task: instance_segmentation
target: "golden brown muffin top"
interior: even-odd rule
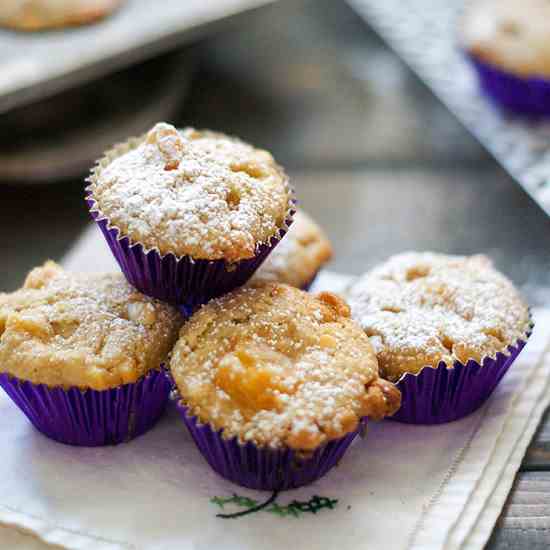
[[[332,257],[332,248],[329,240],[320,227],[304,212],[299,210],[295,214],[293,222],[288,232],[251,279],[253,283],[260,281],[284,283],[299,288],[306,286],[313,279],[316,274]]]
[[[19,30],[32,31],[67,26],[81,25],[93,22],[106,16],[118,8],[124,0],[1,0],[0,5],[0,25]]]
[[[241,441],[252,441],[258,445],[279,448],[284,446],[308,452],[328,441],[342,436],[356,429],[361,417],[381,418],[394,412],[400,405],[400,393],[393,385],[379,379],[376,358],[368,339],[360,327],[349,318],[349,308],[340,298],[328,292],[315,296],[285,285],[268,283],[263,285],[242,288],[203,306],[183,327],[171,357],[170,368],[183,401],[202,422],[209,422],[217,429],[223,428],[225,437],[238,436]]]
[[[50,260],[29,273],[22,289],[9,294],[0,294],[0,372],[6,372],[20,379],[49,386],[76,387],[102,390],[134,382],[152,369],[158,369],[175,342],[182,320],[178,312],[170,306],[142,295],[129,285],[121,274],[83,274],[67,272]]]
[[[461,25],[461,40],[464,46],[470,53],[484,61],[523,77],[534,76],[550,77],[550,44],[548,39],[550,35],[550,3],[546,0],[480,0],[471,3],[466,10]]]
[[[97,204],[97,210],[133,241],[159,250],[161,254],[189,255],[196,259],[224,259],[231,262],[253,257],[259,245],[278,235],[292,206],[287,177],[268,152],[257,149],[237,139],[209,131],[199,131],[189,128],[179,131],[167,123],[158,123],[147,135],[108,152],[93,173],[89,187]]]
[[[525,337],[530,325],[528,308],[511,282],[494,268],[490,260],[484,256],[450,256],[439,254],[410,252],[394,256],[362,277],[351,288],[348,294],[353,316],[362,326],[372,342],[378,358],[381,376],[396,382],[405,372],[418,373],[426,364],[435,367],[443,360],[449,367],[456,359],[464,364],[470,359],[480,362],[487,356],[494,357],[497,352],[505,352],[508,346]]]

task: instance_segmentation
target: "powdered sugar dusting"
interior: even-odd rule
[[[504,351],[524,336],[529,326],[529,313],[527,307],[510,281],[495,270],[489,259],[483,256],[462,257],[410,252],[393,257],[358,280],[347,293],[353,317],[359,322],[369,336],[377,354],[382,375],[396,381],[404,372],[417,372],[426,365],[436,366],[441,360],[450,365],[456,360],[466,363],[470,358],[480,362],[487,356],[493,356],[499,351]]]
[[[23,288],[11,294],[0,294],[0,370],[22,379],[51,386],[91,388],[100,390],[135,381],[151,369],[159,367],[175,342],[182,319],[178,312],[172,307],[140,294],[126,282],[122,274],[82,274],[66,272],[52,261],[30,272]]]
[[[180,131],[165,123],[159,123],[143,138],[116,153],[107,154],[108,162],[101,163],[92,176],[89,188],[100,212],[115,226],[134,241],[159,250],[163,254],[189,255],[197,259],[225,259],[230,262],[253,257],[259,244],[268,242],[284,225],[291,203],[291,196],[286,176],[269,153],[255,148],[239,140],[216,133],[191,129]]]
[[[308,284],[325,263],[329,261],[332,256],[332,248],[329,240],[322,230],[305,212],[298,210],[295,214],[293,223],[285,237],[269,256],[252,278],[252,282],[263,281],[272,281],[289,284],[296,287],[301,288]]]
[[[180,339],[174,348],[170,366],[183,400],[201,420],[223,429],[226,436],[238,435],[241,439],[275,447],[284,445],[303,450],[314,449],[325,441],[341,436],[355,429],[361,417],[372,413],[381,416],[394,410],[398,390],[372,391],[378,382],[377,364],[371,347],[361,328],[350,320],[348,307],[333,295],[325,294],[317,298],[284,285],[268,284],[238,290],[205,306],[182,328]]]

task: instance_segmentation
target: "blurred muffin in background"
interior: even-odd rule
[[[529,115],[550,115],[550,43],[548,39],[550,35],[550,3],[546,0],[481,0],[467,4],[460,26],[461,44],[476,69],[483,91],[495,102],[506,109],[515,113]]]
[[[17,30],[33,31],[88,24],[103,18],[110,14],[122,4],[125,0],[1,0],[0,5],[0,25]]]
[[[277,282],[286,284],[306,290],[311,286],[321,268],[332,258],[333,252],[330,241],[324,232],[309,215],[302,211],[297,211],[288,233],[251,279],[252,282]]]

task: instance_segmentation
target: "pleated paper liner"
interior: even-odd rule
[[[289,448],[279,449],[262,448],[251,442],[241,443],[237,437],[225,438],[222,430],[215,430],[208,424],[202,424],[198,418],[189,414],[189,409],[178,399],[177,408],[198,449],[214,471],[227,480],[247,488],[266,491],[277,491],[291,489],[307,485],[322,477],[340,461],[353,441],[366,425],[366,419],[362,420],[356,430],[347,434],[341,438],[330,441],[317,449],[310,455],[304,456]]]
[[[521,77],[485,62],[473,55],[466,54],[477,73],[481,89],[490,100],[511,113],[532,117],[550,117],[550,80],[542,77]]]
[[[101,211],[93,196],[91,185],[86,190],[86,200],[92,217],[101,230],[113,254],[129,283],[146,295],[180,306],[180,310],[187,314],[191,313],[196,307],[215,297],[220,296],[246,283],[284,236],[292,222],[295,211],[295,201],[293,190],[289,187],[289,204],[284,224],[268,242],[259,244],[254,257],[229,264],[224,259],[212,260],[194,259],[190,256],[179,256],[170,253],[163,256],[158,249],[153,248],[149,249],[140,242],[134,242],[117,227],[112,225],[109,220]],[[116,146],[104,155],[92,172],[89,181],[93,183],[101,170],[113,160],[139,145],[145,137],[142,136]]]
[[[464,364],[456,360],[451,368],[443,361],[437,367],[425,366],[418,374],[406,373],[395,383],[402,395],[401,409],[390,419],[401,422],[415,424],[437,424],[450,422],[465,417],[483,405],[490,396],[525,345],[532,331],[532,326],[525,338],[507,348],[508,353],[498,352],[494,358],[486,357],[481,363],[471,360]]]
[[[12,400],[27,417],[34,427],[48,437],[62,443],[78,446],[95,446],[112,445],[126,442],[144,433],[153,427],[164,411],[168,400],[171,386],[162,369],[151,371],[134,383],[122,385],[116,388],[98,391],[90,389],[51,387],[18,379],[5,373],[0,374],[0,384]]]
[[[315,282],[321,270],[318,270],[303,286],[302,284],[301,290],[303,290],[307,292],[311,290],[311,288]]]

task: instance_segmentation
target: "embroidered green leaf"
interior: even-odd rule
[[[223,509],[226,504],[233,504],[244,507],[248,508],[252,508],[258,505],[258,501],[247,497],[238,495],[235,493],[230,497],[222,497],[216,496],[211,498],[209,501]]]
[[[222,509],[223,509],[225,504],[229,502],[231,499],[230,497],[229,499],[225,498],[216,496],[210,499],[210,502],[217,505]]]
[[[272,513],[281,517],[285,517],[291,515],[295,517],[299,517],[299,512],[295,508],[288,506],[282,506],[275,502],[271,506],[270,508],[266,509],[267,512]]]
[[[238,505],[244,507],[251,508],[258,505],[258,501],[255,500],[247,497],[239,496],[235,494],[233,496],[233,502]]]
[[[229,514],[217,514],[217,516],[226,519],[233,519],[261,511],[265,511],[276,515],[280,517],[286,517],[291,516],[297,518],[306,513],[311,513],[316,514],[323,509],[334,509],[339,500],[315,495],[307,501],[300,501],[294,500],[286,505],[280,505],[276,500],[278,495],[275,491],[266,502],[260,504],[255,500],[248,497],[238,495],[235,493],[230,497],[214,497],[209,500],[223,509],[226,504],[235,504],[248,510]]]

